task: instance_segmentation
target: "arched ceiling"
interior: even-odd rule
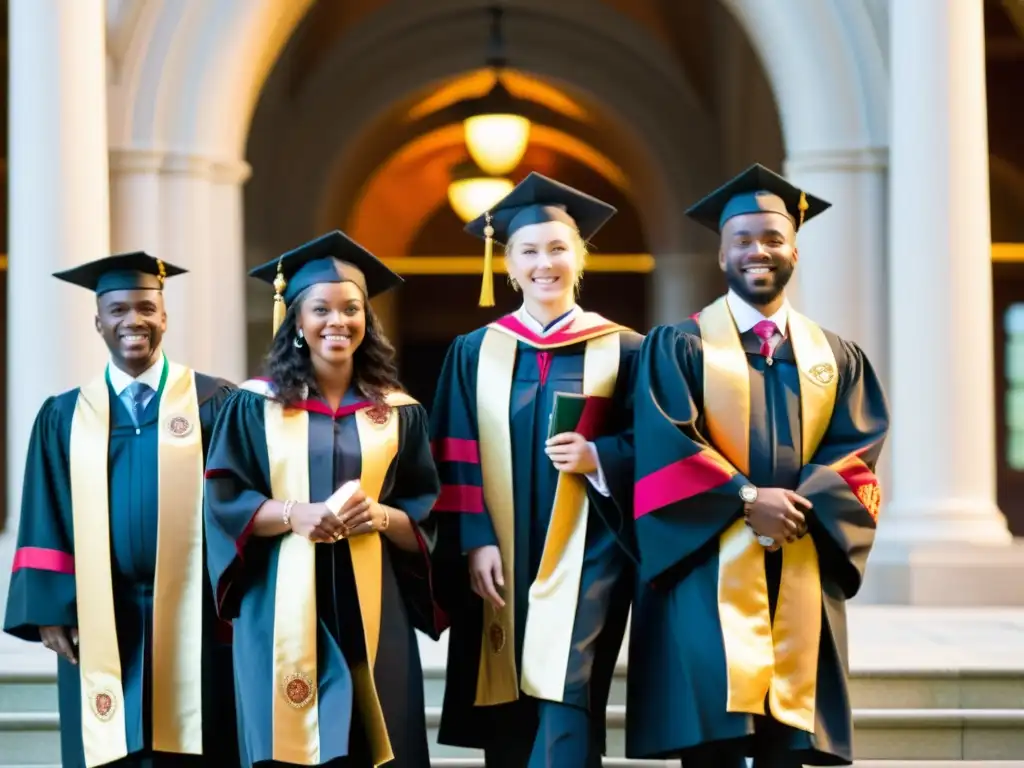
[[[339,200],[333,209],[325,214],[325,226],[340,226],[375,253],[387,257],[430,253],[452,255],[475,252],[472,246],[461,233],[461,225],[449,209],[446,194],[451,167],[467,158],[462,129],[459,124],[449,124],[419,136],[400,147],[376,169],[361,189],[354,208]],[[625,173],[609,158],[579,139],[550,127],[539,125],[532,130],[530,148],[511,178],[517,181],[533,170],[554,176],[570,184],[575,180],[594,194],[602,197],[620,209],[619,222],[612,231],[619,230],[617,251],[639,252],[645,249],[639,221],[628,195],[629,189]],[[439,220],[444,223],[444,227],[431,227]]]

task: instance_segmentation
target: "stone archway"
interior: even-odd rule
[[[720,0],[744,29],[758,53],[778,104],[790,176],[834,202],[835,210],[803,235],[804,250],[829,255],[802,265],[800,285],[804,308],[838,331],[862,340],[879,360],[884,356],[884,319],[861,312],[867,298],[883,290],[886,81],[876,2],[780,0],[769,8],[753,0]],[[188,176],[191,186],[236,188],[245,173],[242,154],[259,91],[287,39],[309,6],[308,1],[262,0],[221,8],[193,0],[183,3],[150,3],[134,18],[119,62],[111,133],[115,144],[134,152],[183,148],[186,158],[162,159],[162,173]],[[687,148],[714,146],[714,132],[677,72],[664,61],[638,25],[628,23],[609,6],[579,0],[554,6],[534,0],[509,2],[510,56],[528,62],[530,69],[571,89],[575,73],[591,70],[603,86],[591,88],[590,99],[621,130],[632,170],[652,247],[672,255],[707,249],[706,242],[681,223],[680,209],[722,177],[715,163]],[[351,109],[340,111],[330,142],[316,135],[295,137],[308,152],[284,159],[288,171],[257,169],[262,173],[319,180],[306,186],[319,200],[331,174],[321,167],[308,177],[295,167],[323,164],[325,149],[339,146],[341,132],[353,139],[330,169],[344,168],[388,105],[399,102],[422,84],[478,66],[483,20],[477,4],[468,0],[442,0],[429,4],[397,0],[368,13],[361,21],[357,44],[338,44],[302,98],[312,98],[333,86],[335,101]],[[355,61],[362,71],[400,70],[363,94],[339,92],[339,66]],[[207,232],[173,245],[186,258],[212,260],[210,226],[186,227]],[[216,246],[218,261],[237,269],[242,246],[237,237]],[[290,194],[292,219],[309,222],[310,194]],[[250,238],[256,250],[273,249],[272,243],[294,241],[293,232]],[[230,220],[240,217],[240,202],[234,194],[218,194]],[[855,254],[836,256],[836,243],[849,242],[854,231],[863,245]],[[199,278],[227,278],[225,271],[196,264]],[[840,284],[845,302],[822,298]],[[666,108],[681,110],[675,120],[663,121]],[[535,51],[511,42],[526,35]],[[400,66],[402,58],[418,62],[416,67]]]

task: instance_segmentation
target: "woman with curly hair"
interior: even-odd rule
[[[400,388],[392,351],[368,300],[402,281],[397,275],[341,232],[334,231],[253,270],[250,274],[275,286],[275,333],[264,378],[248,382],[225,403],[212,437],[206,480],[208,561],[221,617],[233,621],[239,727],[243,764],[370,767],[386,762],[396,768],[429,768],[422,673],[414,627],[436,638],[444,627],[433,606],[429,561],[434,538],[430,511],[441,487],[430,455],[426,411]]]

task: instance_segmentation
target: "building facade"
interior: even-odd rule
[[[895,422],[882,476],[887,490],[871,577],[862,599],[875,602],[1024,603],[1024,579],[1006,587],[1006,574],[1024,564],[1011,530],[1024,536],[1024,509],[1011,505],[1024,463],[1024,353],[1024,281],[1013,242],[1024,242],[1024,147],[1019,140],[1019,82],[1024,81],[1024,8],[1019,0],[701,0],[679,4],[650,0],[508,0],[503,3],[508,85],[532,124],[530,144],[514,176],[540,169],[612,201],[621,213],[597,239],[598,258],[584,282],[584,303],[641,330],[690,315],[722,289],[713,242],[681,214],[690,203],[753,160],[773,167],[834,206],[802,231],[794,301],[804,313],[863,346],[886,382]],[[94,376],[106,357],[92,327],[93,297],[50,278],[52,272],[117,251],[143,249],[191,271],[168,286],[168,354],[200,370],[240,380],[253,373],[269,338],[271,299],[264,285],[247,282],[244,270],[329,228],[341,227],[410,276],[406,287],[379,307],[401,355],[403,376],[423,399],[448,341],[489,316],[475,307],[478,242],[465,236],[445,197],[452,168],[465,158],[458,104],[491,85],[484,62],[489,20],[481,0],[179,0],[9,0],[9,264],[7,272],[7,525],[0,539],[0,564],[12,557],[25,449],[36,410],[46,396]],[[514,294],[499,289],[499,309],[514,306]]]

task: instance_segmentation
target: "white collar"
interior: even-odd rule
[[[129,385],[136,381],[147,384],[155,393],[158,389],[166,360],[162,352],[155,362],[135,379],[119,368],[111,361],[107,367],[110,383],[116,395],[120,396]]]
[[[780,307],[771,317],[766,317],[758,310],[745,301],[736,293],[731,288],[725,297],[735,322],[740,333],[748,332],[759,322],[767,319],[775,324],[782,336],[786,335],[790,306],[787,298]]]
[[[524,326],[537,335],[542,337],[550,335],[563,329],[573,322],[582,310],[576,304],[564,315],[547,328],[541,323],[530,315],[523,304],[515,313],[517,318]]]

